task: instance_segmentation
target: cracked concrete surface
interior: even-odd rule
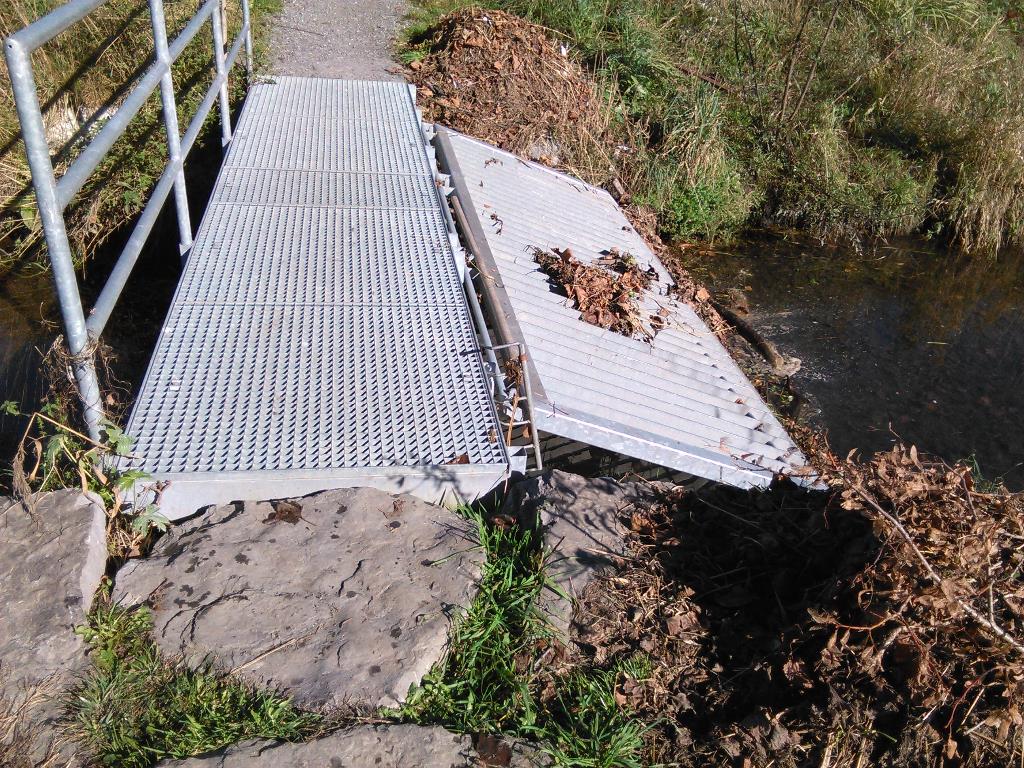
[[[407,8],[405,0],[284,0],[282,14],[272,22],[271,45],[272,74],[371,80],[401,80],[401,76],[388,70],[398,66],[393,59],[393,41]]]
[[[155,637],[162,652],[198,663],[209,658],[219,668],[292,696],[301,707],[317,707],[347,702],[383,706],[395,706],[443,654],[451,617],[472,600],[483,557],[471,525],[457,514],[408,496],[397,496],[364,488],[329,491],[290,501],[237,503],[218,507],[174,528],[146,559],[128,562],[117,575],[114,599],[128,606],[148,602],[152,607]]]

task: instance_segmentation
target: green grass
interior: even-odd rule
[[[149,766],[164,758],[185,758],[253,737],[298,741],[316,734],[323,726],[323,717],[298,711],[287,699],[259,690],[205,667],[190,669],[183,664],[162,658],[151,638],[152,620],[146,608],[131,610],[105,605],[94,608],[89,625],[79,630],[90,647],[93,669],[70,697],[68,716],[70,731],[96,756],[99,764],[129,768]]]
[[[575,668],[565,674],[554,675],[537,661],[553,641],[552,631],[536,604],[545,587],[544,554],[538,532],[513,527],[501,528],[489,526],[478,511],[463,510],[477,524],[486,559],[479,593],[465,614],[454,623],[446,656],[412,692],[399,714],[403,719],[420,724],[438,724],[460,733],[500,733],[541,743],[557,765],[574,768],[638,768],[646,726],[617,706],[613,687],[623,674],[642,674],[642,663],[605,670]]]
[[[657,213],[663,232],[673,238],[712,238],[764,224],[799,228],[819,236],[837,238],[939,232],[966,252],[990,253],[1024,238],[1024,67],[1022,0],[811,0],[801,3],[749,0],[483,0],[482,5],[515,13],[550,28],[616,97],[638,143],[635,162],[619,171],[637,197]],[[419,0],[405,37],[408,57],[423,55],[423,36],[442,12],[466,5],[462,0]]]
[[[462,732],[498,732],[534,724],[539,714],[531,690],[532,674],[531,665],[537,648],[550,640],[550,631],[535,604],[544,586],[543,557],[534,533],[514,528],[503,529],[487,525],[478,511],[467,508],[464,513],[477,523],[480,540],[486,554],[479,592],[465,614],[453,624],[447,655],[412,693],[403,709],[403,714],[416,722],[431,721]]]

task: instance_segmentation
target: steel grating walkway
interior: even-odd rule
[[[205,505],[249,498],[281,498],[331,487],[370,485],[439,501],[453,491],[470,499],[487,492],[507,475],[508,460],[461,282],[458,249],[441,213],[430,150],[409,89],[404,84],[281,77],[252,87],[126,430],[136,439],[131,465],[168,484],[161,495],[161,510],[175,520]]]

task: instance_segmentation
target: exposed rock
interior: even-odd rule
[[[538,751],[520,743],[504,746],[499,753],[480,755],[474,750],[469,736],[453,734],[439,727],[425,727],[413,725],[396,725],[376,726],[364,725],[345,729],[311,742],[296,744],[254,740],[241,743],[202,757],[179,761],[165,761],[159,764],[160,768],[273,768],[283,765],[292,768],[371,768],[468,768],[481,765],[525,768],[549,764]]]
[[[542,525],[545,545],[554,551],[547,564],[547,575],[553,586],[546,589],[541,598],[541,605],[558,631],[567,637],[575,601],[587,584],[604,570],[614,565],[626,549],[619,517],[631,504],[654,495],[651,487],[635,483],[621,483],[605,478],[587,478],[556,470],[522,482],[513,487],[503,509],[526,526]]]
[[[78,764],[72,745],[64,744],[56,730],[56,722],[61,713],[60,696],[87,666],[82,639],[73,630],[84,623],[107,564],[106,513],[98,496],[69,490],[43,494],[35,498],[32,509],[9,499],[0,499],[0,717],[7,733],[0,733],[4,745],[29,751],[19,756],[28,765],[41,762],[50,754],[59,752],[52,765]]]
[[[456,514],[408,496],[394,496],[371,488],[329,491],[290,501],[238,503],[217,507],[174,528],[146,559],[129,562],[117,575],[114,599],[127,605],[151,602],[156,643],[168,656],[182,655],[193,663],[209,658],[220,668],[290,696],[302,707],[359,703],[381,706],[395,706],[442,655],[452,614],[471,600],[484,554],[474,545],[472,525]]]

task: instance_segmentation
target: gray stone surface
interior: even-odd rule
[[[653,488],[637,483],[621,483],[605,478],[587,478],[557,470],[521,482],[513,487],[504,505],[504,512],[511,515],[527,526],[542,525],[545,546],[554,551],[547,563],[547,575],[553,585],[542,594],[541,605],[558,631],[567,636],[576,600],[588,583],[605,569],[612,567],[625,552],[624,531],[619,521],[631,505],[652,497]]]
[[[217,507],[172,529],[149,557],[126,564],[117,575],[114,598],[125,605],[152,603],[155,639],[164,653],[198,662],[209,657],[219,668],[291,696],[302,707],[356,703],[388,706],[398,704],[444,652],[451,616],[473,598],[483,554],[475,544],[473,527],[457,514],[408,496],[395,496],[373,489],[359,488],[324,492],[286,502],[247,502]]]
[[[271,49],[273,74],[338,78],[381,80],[402,79],[393,71],[397,66],[392,57],[393,40],[407,7],[405,0],[284,0],[282,13],[272,22]]]
[[[32,509],[6,498],[0,498],[0,700],[0,709],[9,717],[16,711],[22,734],[32,734],[27,745],[34,762],[40,762],[55,743],[62,757],[53,765],[76,764],[73,747],[62,742],[54,727],[61,710],[60,696],[87,667],[82,640],[74,632],[75,627],[84,623],[107,563],[104,507],[96,496],[69,490],[37,495]]]
[[[485,761],[472,747],[470,737],[451,733],[439,727],[424,727],[412,725],[395,725],[377,726],[363,725],[342,730],[320,739],[301,744],[290,744],[267,741],[247,741],[206,756],[178,761],[165,761],[159,764],[160,768],[274,768],[286,766],[293,768],[414,768],[421,766],[433,768],[467,768],[484,765],[523,768],[548,764],[536,750],[522,744],[501,747],[487,755]]]

